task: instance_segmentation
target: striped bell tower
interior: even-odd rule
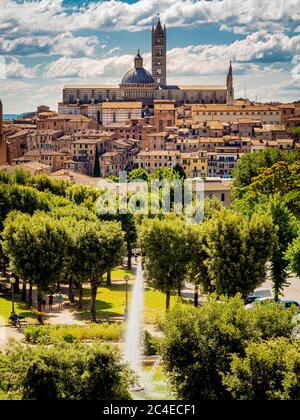
[[[156,26],[152,26],[152,76],[155,82],[159,85],[167,85],[167,71],[166,64],[167,59],[166,58],[167,48],[166,27],[161,24],[160,18],[158,15],[158,20]]]

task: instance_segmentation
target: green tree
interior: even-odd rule
[[[263,342],[255,343],[251,343],[246,347],[246,356],[234,355],[231,363],[230,372],[223,377],[223,383],[234,399],[243,400],[300,400],[300,349],[298,343],[283,338],[275,340],[270,340]]]
[[[297,151],[293,152],[287,152],[276,149],[268,148],[264,150],[246,154],[243,155],[241,159],[238,163],[235,172],[234,170],[235,186],[238,188],[234,191],[237,196],[243,193],[243,188],[251,184],[253,178],[259,175],[260,171],[264,168],[269,168],[275,163],[280,161],[284,161],[290,163],[295,162],[298,158],[299,154]]]
[[[217,300],[214,296],[210,296],[206,302],[198,308],[184,304],[177,305],[169,312],[161,325],[164,336],[161,347],[164,364],[171,385],[178,399],[191,400],[224,400],[233,398],[223,382],[223,375],[230,371],[231,359],[233,354],[243,357],[249,341],[258,342],[280,337],[290,337],[294,327],[294,311],[285,310],[279,304],[273,303],[258,306],[246,312],[243,300],[238,296],[231,298],[224,298]]]
[[[7,399],[36,400],[124,400],[131,399],[129,387],[133,385],[134,378],[129,368],[121,362],[120,354],[115,347],[107,345],[87,345],[76,343],[60,343],[50,346],[44,346],[40,345],[25,347],[18,344],[11,344],[6,354],[0,356],[0,396],[2,392]]]
[[[73,239],[74,245],[73,253],[74,257],[71,262],[72,266],[72,271],[76,276],[80,283],[86,282],[90,282],[91,288],[91,294],[90,317],[91,321],[96,322],[96,298],[98,288],[102,282],[103,275],[119,264],[122,260],[125,251],[124,242],[124,234],[119,223],[113,222],[91,222],[81,221],[77,224]]]
[[[181,179],[186,179],[186,175],[184,170],[182,166],[178,163],[174,166],[174,168],[173,169],[175,173],[177,173]]]
[[[289,246],[286,252],[285,257],[289,263],[289,268],[295,273],[299,276],[300,276],[300,236],[299,234]]]
[[[288,247],[297,236],[297,223],[296,219],[289,210],[284,202],[278,197],[276,197],[269,202],[269,211],[272,217],[274,225],[277,228],[276,233],[277,239],[274,244],[272,254],[270,259],[271,263],[271,276],[273,283],[273,287],[275,300],[278,300],[279,296],[283,291],[283,287],[288,286],[287,280],[288,276],[288,260],[284,257]]]
[[[93,177],[100,177],[101,175],[100,158],[99,154],[98,145],[96,145],[95,159],[93,173]]]
[[[66,244],[68,240],[64,226],[46,214],[44,213],[38,213],[32,216],[16,213],[12,213],[5,222],[3,234],[3,249],[5,253],[9,258],[13,270],[18,276],[36,286],[38,291],[38,311],[41,312],[41,304],[43,293],[47,291],[49,287],[53,285],[60,279],[66,253]],[[38,321],[42,322],[41,314]]]
[[[154,219],[143,225],[140,234],[140,241],[143,252],[145,256],[145,265],[147,278],[153,285],[157,289],[166,293],[166,309],[169,310],[171,293],[173,290],[180,291],[186,273],[187,261],[187,239],[185,223],[179,220],[175,221]]]
[[[218,295],[225,294],[229,296],[233,296],[239,292],[245,297],[264,281],[266,274],[266,263],[271,255],[274,242],[276,238],[271,216],[259,214],[254,214],[248,219],[237,213],[224,209],[207,222],[208,231],[207,236],[207,246],[206,251],[209,257],[206,261],[209,277],[213,280],[215,289]]]
[[[200,225],[192,225],[188,226],[187,236],[188,235],[187,241],[188,249],[188,277],[192,284],[193,283],[195,287],[194,296],[194,303],[195,307],[198,307],[199,297],[199,287],[201,287],[204,292],[211,292],[212,290],[211,282],[208,274],[208,270],[206,265],[206,261],[208,257],[206,250],[207,245],[206,236],[207,235],[206,228],[206,224],[204,223]]]

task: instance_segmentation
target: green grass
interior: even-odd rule
[[[11,299],[7,297],[0,297],[0,325],[4,325],[8,324],[8,320],[11,312],[12,306]],[[15,302],[15,312],[19,315],[23,316],[27,318],[35,318],[35,316],[30,310],[26,309],[26,305],[23,303],[19,302]]]
[[[124,281],[124,276],[127,275],[129,276],[130,280],[134,280],[134,278],[135,274],[133,270],[116,269],[111,272],[112,281]]]
[[[130,303],[131,296],[131,292],[134,282],[134,276],[133,271],[119,269],[112,272],[112,278],[113,282],[112,286],[106,287],[99,287],[96,302],[96,311],[98,319],[120,317],[124,315],[125,304],[126,300],[126,286],[124,282],[119,284],[114,284],[114,281],[118,281],[123,280],[124,275],[127,274],[130,276],[130,281],[128,287],[128,298]],[[149,324],[154,324],[157,320],[165,314],[165,303],[166,299],[165,294],[147,286],[145,289],[144,304],[145,302],[144,317],[144,321]],[[83,319],[89,319],[90,290],[86,286],[83,291],[83,297],[84,309],[80,314]],[[171,308],[177,300],[177,296],[171,296]]]

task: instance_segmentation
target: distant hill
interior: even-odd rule
[[[6,120],[11,120],[16,118],[20,115],[18,114],[3,114],[3,119]]]

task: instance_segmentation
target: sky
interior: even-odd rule
[[[234,79],[236,97],[246,96],[253,100],[286,102],[300,100],[300,0],[103,0],[0,0],[0,97],[3,103],[5,113],[20,113],[35,110],[38,105],[45,104],[55,111],[62,96],[63,84],[119,84],[123,76],[133,65],[133,57],[139,47],[144,58],[144,65],[150,72],[151,27],[156,21],[158,12],[162,22],[167,28],[167,68],[169,84],[224,84],[230,59],[233,63]]]

